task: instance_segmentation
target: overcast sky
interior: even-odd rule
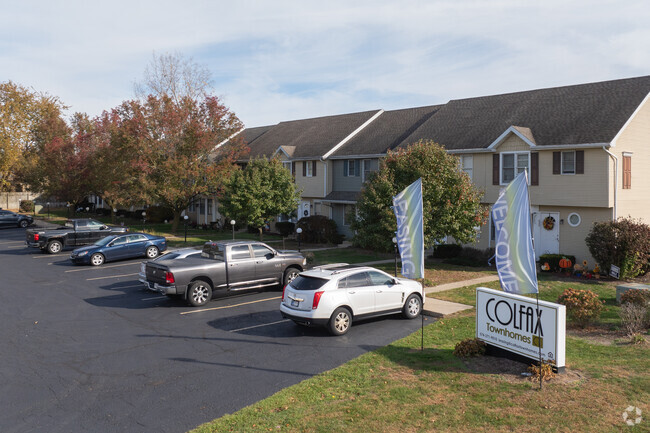
[[[140,79],[153,53],[179,53],[209,67],[214,79],[214,92],[249,126],[260,126],[289,120],[375,109],[395,109],[443,103],[454,99],[646,75],[650,74],[650,4],[645,0],[534,1],[530,0],[476,1],[360,1],[161,1],[18,1],[0,0],[0,82],[10,80],[59,97],[71,109],[95,116],[133,97],[133,82]]]

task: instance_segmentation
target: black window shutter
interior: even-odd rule
[[[312,161],[313,173],[311,174],[315,177],[317,174],[317,161]]]
[[[306,171],[307,163],[306,161],[302,161],[302,170],[303,174],[302,172],[303,177],[306,177]]]
[[[290,165],[291,163],[291,172],[294,178],[295,178],[295,173],[296,169],[295,166],[295,162],[291,162]]]
[[[553,173],[554,175],[559,174],[561,174],[561,152],[553,152]]]
[[[499,176],[500,166],[499,168],[500,163],[499,158],[500,160],[500,155],[498,154],[493,154],[493,174],[492,172],[493,179],[492,184],[495,185],[499,185],[500,183],[500,174]]]
[[[584,151],[580,150],[575,152],[576,173],[577,174],[584,174]]]
[[[348,168],[348,164],[349,166],[348,160],[344,160],[343,162],[344,164],[343,171],[343,175],[344,177],[348,177],[349,175]]]
[[[537,152],[532,152],[531,155],[531,180],[530,178],[531,185],[535,186],[539,185],[539,153]]]

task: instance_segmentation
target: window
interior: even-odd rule
[[[207,215],[212,215],[213,200],[212,199],[208,199],[207,202],[206,207],[207,205]]]
[[[366,181],[369,177],[372,172],[376,171],[373,167],[372,161],[370,159],[366,159],[362,161],[363,163],[363,174],[362,181]]]
[[[575,151],[562,151],[561,154],[561,174],[576,174],[575,167]]]
[[[255,244],[252,246],[254,254],[254,257],[258,258],[270,256],[271,257],[273,256],[273,252],[268,248],[262,245]]]
[[[623,184],[622,189],[631,189],[631,154],[624,153],[622,162],[623,168]]]
[[[348,160],[344,161],[344,176],[347,177],[356,177],[360,176],[361,173],[360,160]]]
[[[242,245],[238,246],[233,246],[231,250],[231,260],[236,260],[247,259],[251,257],[248,245]]]
[[[316,166],[317,162],[318,161],[303,161],[303,177],[312,177],[316,176],[317,172]]]
[[[292,162],[283,162],[283,167],[287,169],[290,173],[292,170]]]
[[[459,166],[461,170],[468,174],[469,178],[472,179],[473,169],[473,155],[461,155],[459,159],[460,161]]]
[[[579,214],[577,213],[572,213],[568,216],[567,220],[570,226],[575,227],[577,227],[581,222],[581,218]]]
[[[393,285],[393,278],[382,273],[375,271],[370,271],[368,272],[370,279],[371,283],[375,286],[382,285]]]
[[[518,174],[529,168],[529,160],[530,154],[527,152],[523,152],[519,153],[501,153],[501,184],[507,184],[513,180]]]
[[[340,280],[338,284],[338,288],[351,288],[368,286],[368,276],[367,272],[362,272],[360,273],[354,274]]]

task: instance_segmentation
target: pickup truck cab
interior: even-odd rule
[[[64,226],[54,229],[49,230],[37,229],[28,229],[26,232],[26,246],[34,248],[38,248],[51,254],[57,253],[67,247],[74,247],[92,244],[101,239],[109,235],[125,233],[129,230],[126,227],[110,226],[96,220],[84,218],[85,219],[71,219],[66,222]]]
[[[205,244],[200,256],[191,256],[183,259],[150,261],[145,264],[144,276],[139,279],[147,288],[169,296],[176,295],[183,296],[191,306],[199,307],[205,305],[215,295],[225,295],[279,285],[284,286],[298,276],[306,264],[306,260],[298,251],[279,251],[261,242],[245,241],[212,241]]]

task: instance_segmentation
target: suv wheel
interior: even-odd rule
[[[293,281],[299,274],[299,270],[293,267],[289,267],[291,268],[286,269],[285,274],[284,272],[283,286],[284,287]]]
[[[29,224],[28,220],[27,220],[24,219],[19,222],[19,227],[22,228],[26,228]]]
[[[403,307],[402,313],[405,318],[409,319],[413,319],[417,317],[421,314],[422,304],[421,300],[419,296],[415,294],[411,294],[407,299]]]
[[[350,311],[347,308],[341,307],[336,309],[332,315],[328,324],[328,330],[331,334],[335,336],[339,336],[343,335],[347,333],[352,323],[352,319]]]

